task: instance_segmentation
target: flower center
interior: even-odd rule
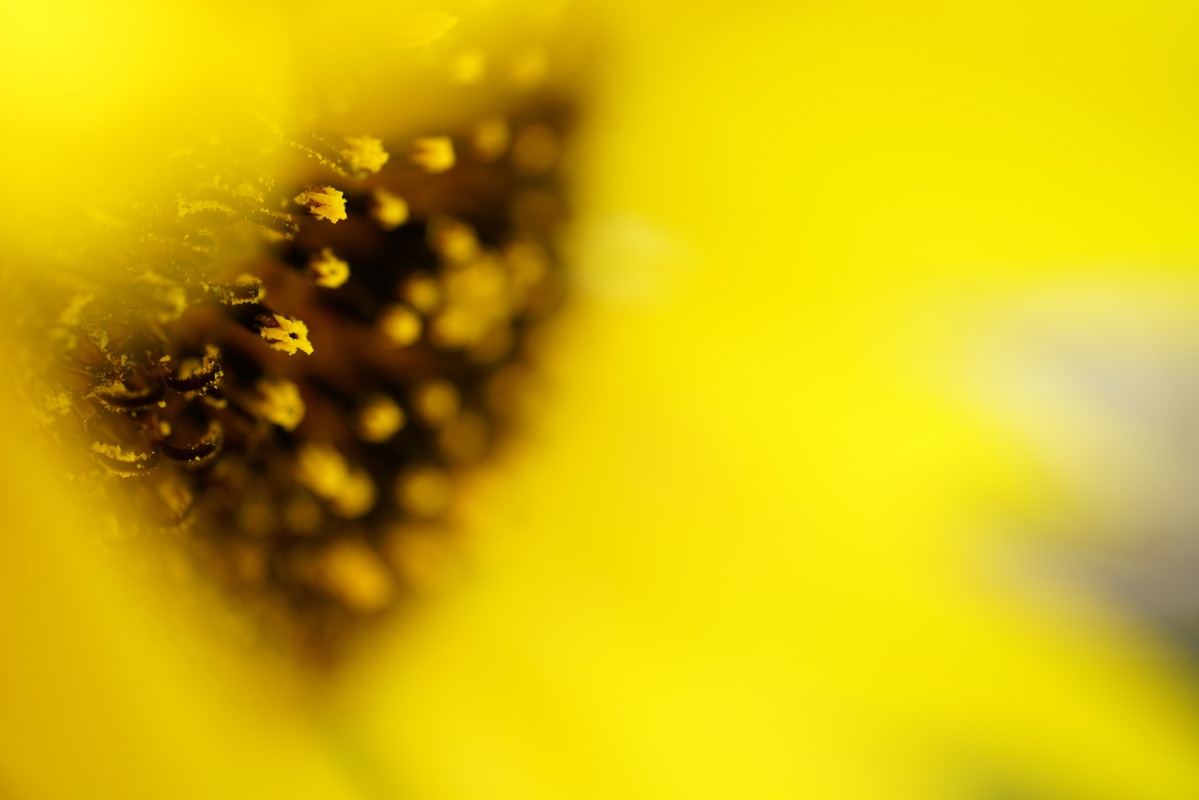
[[[95,466],[93,478],[128,491],[140,509],[129,530],[173,533],[185,551],[259,619],[309,648],[327,652],[364,621],[399,604],[416,583],[411,541],[426,539],[453,506],[457,475],[486,456],[517,420],[521,387],[531,361],[530,333],[560,304],[564,283],[554,243],[565,218],[559,151],[570,124],[569,106],[547,95],[534,97],[507,115],[490,114],[436,136],[321,135],[275,131],[280,149],[308,156],[291,174],[257,175],[245,164],[220,172],[220,152],[196,154],[197,184],[138,212],[120,258],[126,269],[110,282],[81,289],[67,280],[55,326],[56,368],[46,383],[46,397]]]

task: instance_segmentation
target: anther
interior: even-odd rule
[[[383,610],[391,603],[394,593],[393,579],[386,565],[378,555],[363,542],[349,538],[337,540],[323,549],[306,571],[311,575],[311,579],[340,600],[347,606],[360,613],[370,613]]]
[[[164,440],[158,443],[162,453],[172,460],[178,462],[183,466],[190,469],[198,469],[211,463],[217,456],[224,442],[224,428],[217,420],[213,419],[209,423],[205,433],[198,442],[188,445],[175,445]]]
[[[413,394],[413,407],[418,416],[431,427],[440,428],[445,426],[457,416],[461,402],[459,394],[453,383],[444,379],[434,379],[419,385]]]
[[[365,441],[373,443],[381,443],[387,441],[404,427],[406,420],[403,410],[393,399],[385,395],[377,395],[364,402],[356,414],[356,427],[359,437]]]
[[[473,136],[472,143],[475,154],[482,162],[492,162],[501,157],[507,149],[511,134],[507,121],[502,116],[494,116],[485,120],[476,127]]]
[[[175,391],[186,394],[194,392],[203,395],[217,387],[224,373],[220,362],[220,350],[214,346],[208,345],[204,356],[200,359],[189,359],[182,361],[173,375],[168,374],[163,380],[165,384]]]
[[[300,320],[276,313],[262,313],[254,316],[246,324],[274,349],[293,356],[298,350],[310,355],[313,351],[313,347],[308,338],[308,327]]]
[[[396,482],[396,498],[401,508],[416,517],[425,519],[437,517],[447,510],[452,499],[452,487],[449,480],[443,471],[429,465],[413,466],[402,472]]]
[[[330,248],[323,248],[320,252],[313,255],[308,262],[306,273],[309,279],[318,286],[335,289],[343,286],[350,276],[350,268],[347,262],[337,257]]]
[[[380,316],[378,324],[379,330],[387,341],[396,346],[405,347],[414,343],[420,338],[423,327],[421,317],[412,309],[403,305],[394,305],[384,310]]]
[[[403,198],[385,189],[379,189],[372,193],[373,202],[371,213],[374,220],[385,230],[393,230],[404,224],[409,218],[409,206]]]
[[[128,388],[125,383],[118,381],[95,389],[91,394],[108,410],[129,413],[137,413],[156,406],[165,398],[165,387],[157,382],[151,383],[148,387],[136,390]]]
[[[375,173],[379,172],[389,159],[389,155],[384,148],[381,140],[370,136],[346,137],[345,140],[349,146],[341,151],[342,156],[354,172],[360,174]]]
[[[446,136],[436,136],[417,139],[411,145],[408,156],[411,163],[428,173],[439,173],[447,171],[455,165],[456,161],[455,149],[452,140]]]
[[[428,314],[437,310],[441,306],[442,294],[440,285],[436,278],[429,274],[421,272],[413,274],[405,280],[401,289],[401,297],[415,309],[423,314]]]
[[[332,223],[347,219],[345,197],[341,191],[329,186],[313,186],[301,193],[294,198],[294,202],[307,208],[312,215],[320,219],[325,219]]]
[[[429,222],[427,236],[430,247],[447,261],[453,263],[461,263],[471,260],[479,255],[480,247],[475,231],[471,226],[457,219],[446,216],[438,216]]]
[[[289,431],[295,430],[303,419],[306,412],[306,407],[298,387],[293,381],[283,378],[263,378],[256,382],[255,387],[258,397],[250,403],[252,410],[267,421]]]

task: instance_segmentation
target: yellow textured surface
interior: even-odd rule
[[[152,602],[77,536],[98,521],[72,518],[59,479],[30,468],[20,431],[8,431],[1,462],[7,523],[0,538],[0,794],[22,798],[407,797],[425,800],[584,798],[950,798],[1199,798],[1199,709],[1186,674],[1158,645],[1081,588],[1009,570],[997,557],[1005,529],[1037,528],[1087,513],[1025,440],[962,385],[977,366],[972,343],[1009,329],[988,327],[1005,303],[1058,286],[1062,319],[1099,283],[1129,297],[1148,285],[1192,287],[1199,244],[1199,152],[1193,11],[1176,3],[742,3],[731,5],[620,2],[604,8],[613,30],[598,100],[579,151],[580,211],[573,241],[581,301],[551,346],[550,401],[522,444],[462,492],[471,574],[428,601],[318,689],[278,662],[244,664]],[[218,103],[245,75],[282,84],[294,45],[314,76],[324,8],[286,18],[237,6],[120,14],[97,7],[24,4],[5,11],[2,63],[13,122],[4,132],[11,200],[0,229],[18,255],[70,243],[70,220],[54,213],[56,199],[76,186],[137,193],[140,148],[163,138],[170,103]],[[370,31],[321,30],[331,44],[450,36],[439,24],[387,25],[388,4]],[[1044,432],[1077,452],[1095,446],[1095,432],[1083,425]],[[215,39],[228,43],[220,58],[199,58]],[[21,279],[10,258],[4,280]]]

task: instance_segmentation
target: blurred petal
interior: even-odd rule
[[[1047,526],[1073,507],[1026,441],[1012,439],[989,403],[971,395],[973,342],[995,334],[992,308],[1052,281],[1082,289],[1119,258],[1127,284],[1195,257],[1196,124],[1187,70],[1194,22],[1186,8],[860,4],[779,8],[763,4],[744,14],[627,9],[586,182],[591,218],[635,219],[655,236],[628,236],[612,282],[595,290],[590,311],[560,348],[562,392],[538,428],[535,454],[492,477],[477,496],[477,524],[518,531],[481,544],[477,581],[427,614],[348,686],[343,726],[383,773],[417,797],[1191,797],[1199,788],[1199,717],[1183,666],[1082,586],[1053,585],[1003,558],[997,535]]]

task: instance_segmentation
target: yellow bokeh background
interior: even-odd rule
[[[1057,580],[1008,562],[1046,531],[1083,529],[1092,510],[1019,423],[1049,411],[1022,402],[1018,376],[973,391],[990,343],[1021,335],[1004,310],[1053,286],[1051,314],[1066,328],[1096,285],[1153,314],[1137,292],[1157,286],[1190,287],[1199,249],[1199,130],[1194,9],[1175,3],[617,3],[557,11],[562,35],[603,37],[592,109],[577,146],[576,301],[550,344],[544,405],[522,442],[471,481],[459,513],[470,535],[462,572],[322,682],[271,659],[247,663],[187,625],[84,546],[57,478],[31,470],[20,430],[2,449],[8,525],[0,541],[0,797],[611,798],[1193,798],[1199,796],[1199,711],[1191,673],[1177,655],[1082,583]],[[26,259],[63,224],[52,203],[77,172],[112,181],[121,164],[92,162],[111,147],[131,164],[123,193],[157,176],[140,174],[136,153],[169,103],[215,103],[204,92],[250,71],[291,101],[315,65],[274,78],[268,62],[304,63],[327,9],[294,7],[203,13],[83,17],[11,8],[4,80],[16,87],[5,149],[39,156],[13,159],[6,236]],[[1071,452],[1102,451],[1103,427],[1039,427]],[[483,12],[515,24],[529,8],[498,3]],[[212,53],[210,37],[229,37],[212,63],[172,44]]]

